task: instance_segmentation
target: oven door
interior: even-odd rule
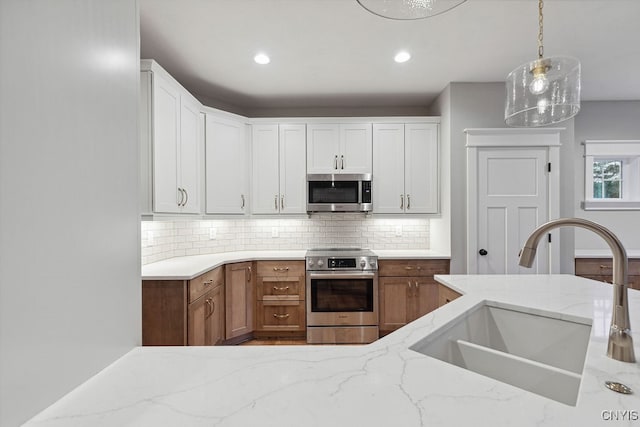
[[[377,274],[370,272],[307,272],[307,325],[312,326],[360,325],[374,326],[378,324],[378,283]]]

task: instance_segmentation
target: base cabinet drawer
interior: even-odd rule
[[[259,300],[290,300],[295,301],[300,300],[304,300],[304,281],[298,277],[258,277],[257,282],[256,298]]]
[[[267,338],[288,338],[301,337],[306,334],[305,273],[305,266],[304,261],[274,261],[256,261],[256,267],[257,277],[256,281],[255,322],[255,336]]]
[[[305,331],[306,326],[305,309],[304,301],[258,301],[257,306],[256,321],[256,330],[261,331]]]

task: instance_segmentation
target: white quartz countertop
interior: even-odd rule
[[[142,280],[190,280],[206,272],[226,263],[256,260],[304,260],[306,250],[267,250],[263,251],[241,251],[212,254],[177,257],[164,260],[142,266]],[[450,258],[449,254],[431,250],[374,250],[380,259],[425,259]]]
[[[370,345],[342,346],[137,347],[31,420],[27,426],[297,426],[403,426],[552,426],[633,425],[639,421],[613,423],[602,420],[614,413],[618,416],[625,411],[640,411],[640,370],[638,364],[615,361],[605,356],[611,311],[612,287],[606,284],[568,275],[479,276],[438,276],[437,280],[463,293],[461,297]],[[414,352],[409,347],[459,315],[485,300],[500,302],[591,319],[593,323],[577,405],[566,405]],[[630,290],[629,295],[636,354],[640,356],[640,292]],[[621,381],[636,391],[631,395],[616,394],[603,386],[605,380]]]

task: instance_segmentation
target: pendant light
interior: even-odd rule
[[[397,20],[411,20],[427,18],[438,15],[450,10],[467,1],[468,0],[355,0],[365,9],[374,14],[385,18]]]
[[[505,121],[508,126],[519,127],[533,127],[544,126],[564,121],[575,116],[580,111],[580,63],[576,58],[564,56],[544,58],[543,33],[543,0],[539,0],[538,10],[539,18],[538,51],[538,59],[524,64],[515,69],[507,76],[506,83],[507,96],[505,110]]]

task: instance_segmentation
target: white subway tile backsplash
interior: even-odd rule
[[[243,250],[306,249],[317,247],[362,247],[378,249],[429,249],[429,218],[374,218],[370,216],[347,214],[319,214],[306,218],[253,218],[242,220],[163,221],[141,222],[142,265],[177,256],[214,253]],[[211,227],[216,229],[216,239],[209,239]],[[272,237],[272,228],[278,229],[278,238]],[[396,229],[400,225],[403,234],[396,237]]]

